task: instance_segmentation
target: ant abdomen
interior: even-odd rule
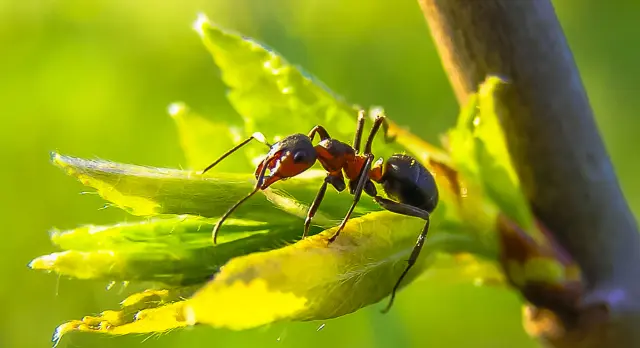
[[[385,163],[384,173],[380,182],[388,195],[402,203],[404,203],[431,213],[437,206],[439,196],[437,186],[433,175],[421,164],[414,158],[410,156],[402,154],[396,154],[389,157]]]

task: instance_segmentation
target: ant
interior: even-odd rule
[[[363,192],[372,197],[381,206],[389,211],[404,215],[422,218],[427,222],[419,236],[408,260],[408,264],[393,288],[390,300],[383,313],[388,312],[392,305],[401,282],[417,260],[425,240],[429,228],[431,212],[436,208],[438,201],[438,190],[433,176],[427,169],[411,156],[400,154],[394,154],[385,161],[381,158],[373,163],[372,144],[374,138],[382,126],[386,142],[393,140],[388,134],[388,124],[384,115],[376,116],[370,133],[364,147],[364,152],[359,152],[365,123],[365,113],[361,110],[358,114],[356,131],[352,146],[338,140],[331,138],[323,126],[317,125],[307,134],[293,134],[272,145],[268,144],[261,133],[256,133],[228,151],[202,171],[202,175],[225,158],[252,140],[256,140],[270,147],[270,151],[255,170],[256,183],[253,191],[236,203],[222,216],[213,229],[212,237],[215,245],[219,228],[229,215],[244,202],[260,190],[264,190],[277,181],[294,177],[309,169],[318,161],[328,173],[308,211],[304,224],[303,239],[307,235],[311,222],[323,199],[329,183],[339,192],[346,190],[345,175],[349,182],[350,193],[354,196],[353,202],[337,230],[328,240],[330,244],[337,238],[349,219]],[[394,200],[379,196],[374,182],[381,184],[386,194]],[[316,135],[320,136],[320,141],[315,147],[312,143]]]

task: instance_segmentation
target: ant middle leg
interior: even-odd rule
[[[396,137],[395,135],[389,135],[390,128],[388,119],[383,115],[378,115],[374,120],[374,127],[372,130],[373,134],[377,133],[379,126],[375,126],[375,123],[380,123],[383,130],[383,134],[385,142],[388,143],[395,141]],[[358,117],[357,121],[356,130],[353,143],[353,147],[358,154],[360,151],[361,140],[364,128],[365,120],[366,119],[364,110],[360,110],[358,113]],[[367,153],[365,149],[365,154]]]
[[[329,239],[329,243],[332,243],[339,235],[344,228],[355,208],[361,197],[363,191],[367,188],[366,193],[375,193],[375,186],[372,184],[368,174],[372,167],[374,156],[371,152],[371,150],[373,139],[384,121],[384,116],[380,116],[375,119],[374,124],[366,142],[364,154],[367,158],[357,178],[357,184],[354,189],[350,181],[350,189],[354,197],[353,203],[333,236]],[[362,131],[360,126],[356,133],[361,133]]]
[[[430,213],[426,211],[410,205],[398,202],[378,196],[374,197],[374,198],[377,203],[387,210],[396,213],[404,215],[418,217],[426,220],[425,225],[415,244],[407,263],[408,263],[405,269],[397,281],[392,290],[391,296],[388,305],[382,310],[382,314],[388,312],[392,306],[399,288],[402,281],[416,262],[426,239],[430,223]]]
[[[365,186],[369,179],[367,174],[371,167],[373,160],[373,155],[368,155],[367,159],[358,177],[359,178],[358,183],[354,192],[354,198],[353,202],[344,218],[339,226],[337,230],[331,238],[329,238],[328,242],[331,243],[338,237],[340,233],[344,228],[355,208],[360,199]]]
[[[330,139],[330,137],[328,133],[324,127],[320,125],[315,125],[309,133],[308,136],[311,140],[312,142],[316,134],[318,134],[319,135],[321,140]]]

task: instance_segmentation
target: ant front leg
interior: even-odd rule
[[[310,226],[312,219],[315,215],[323,199],[327,189],[328,184],[331,184],[338,192],[342,192],[346,187],[343,176],[333,175],[328,175],[324,180],[324,181],[314,200],[309,209],[307,215],[305,219],[304,226],[303,239],[307,236]]]
[[[425,225],[415,244],[407,263],[408,263],[405,269],[397,281],[393,288],[388,305],[382,310],[382,314],[388,312],[392,306],[399,288],[402,281],[416,262],[426,239],[430,223],[430,213],[426,211],[410,205],[391,200],[378,196],[375,197],[376,202],[389,211],[400,214],[422,218],[426,221]]]

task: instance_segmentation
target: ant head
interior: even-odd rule
[[[316,162],[317,154],[315,149],[309,137],[303,134],[295,134],[287,137],[272,146],[270,151],[260,165],[256,168],[255,175],[258,180],[262,180],[261,189],[265,189],[275,182],[296,176],[310,168]]]

